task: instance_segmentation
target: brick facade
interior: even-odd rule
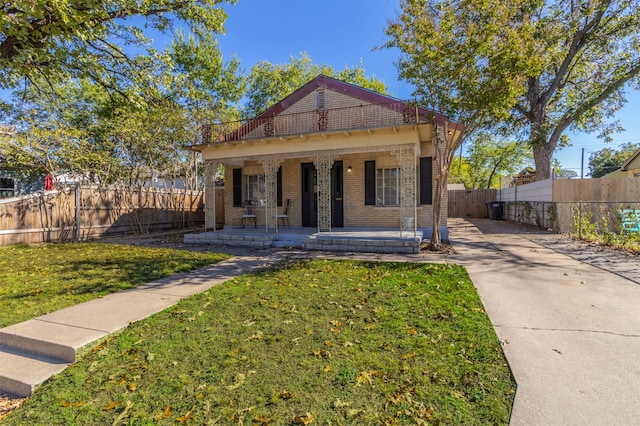
[[[425,121],[426,112],[397,100],[320,76],[242,128],[249,129],[237,140],[203,146],[199,149],[205,161],[225,164],[225,181],[224,198],[225,226],[239,226],[245,208],[238,206],[238,185],[235,186],[236,206],[234,206],[234,169],[241,169],[241,199],[245,198],[244,177],[250,175],[264,175],[261,159],[280,158],[283,206],[277,208],[279,213],[283,211],[286,200],[290,200],[289,221],[292,226],[302,226],[302,163],[314,163],[316,155],[329,153],[332,161],[343,161],[343,202],[345,227],[381,227],[400,228],[403,209],[399,206],[378,206],[365,204],[365,162],[374,160],[376,169],[400,167],[399,158],[392,153],[402,147],[415,147],[417,153],[415,161],[417,186],[420,186],[420,158],[434,157],[435,151],[431,141],[432,125]],[[432,226],[433,209],[431,204],[420,205],[420,188],[416,188],[417,226],[424,229]],[[256,210],[258,226],[266,226],[265,207],[259,206]],[[446,225],[447,199],[442,202],[442,225]],[[435,188],[437,170],[434,162],[432,168],[432,192]],[[325,129],[323,120],[329,121]]]

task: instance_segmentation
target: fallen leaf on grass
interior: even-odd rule
[[[260,340],[262,337],[262,333],[261,331],[257,331],[255,334],[245,340],[251,341]]]
[[[348,409],[347,412],[347,416],[350,417],[355,417],[360,414],[363,410],[359,409]]]
[[[333,406],[335,408],[342,408],[350,405],[350,403],[341,401],[340,399],[336,399],[338,400],[334,401]]]
[[[246,378],[246,375],[242,373],[237,373],[234,379],[235,384],[225,387],[229,390],[234,390],[239,388],[244,382]]]
[[[165,406],[162,410],[158,411],[153,417],[154,421],[158,421],[171,416],[172,414],[172,410],[170,406]]]
[[[253,419],[255,423],[253,424],[258,424],[264,426],[268,425],[270,421],[271,420],[263,416],[258,416]]]
[[[372,372],[360,372],[357,378],[356,379],[356,383],[353,387],[357,387],[365,383],[372,384]]]
[[[300,415],[295,416],[294,420],[293,421],[294,424],[303,425],[307,425],[311,424],[314,420],[315,419],[315,415],[311,413],[307,412],[306,414]]]
[[[104,411],[109,411],[120,406],[122,404],[118,402],[110,401],[106,406],[101,409]]]
[[[293,394],[288,390],[285,389],[284,391],[279,394],[279,397],[282,399],[289,399],[293,398]]]

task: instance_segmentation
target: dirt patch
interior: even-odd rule
[[[12,412],[21,406],[28,398],[17,398],[8,396],[0,393],[0,421],[7,416]]]

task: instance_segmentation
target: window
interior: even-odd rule
[[[400,204],[400,168],[382,168],[380,169],[376,169],[376,206],[396,206]]]
[[[316,92],[317,110],[325,110],[325,94],[324,90],[319,90]]]
[[[265,175],[244,175],[244,200],[253,200],[257,202],[257,206],[266,206],[266,190]]]

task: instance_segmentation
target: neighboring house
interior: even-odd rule
[[[206,165],[206,183],[210,182],[220,163],[225,165],[224,209],[226,225],[238,224],[245,213],[245,205],[252,202],[256,207],[257,223],[268,230],[278,227],[278,216],[289,203],[288,217],[291,226],[316,227],[320,232],[343,227],[390,227],[408,230],[431,227],[433,219],[434,161],[433,130],[431,122],[437,122],[440,131],[459,138],[465,128],[443,116],[399,100],[321,75],[317,77],[254,119],[242,123],[207,126],[202,133],[203,140],[189,148],[201,152]],[[212,185],[206,185],[206,229],[213,229],[215,224]],[[446,226],[447,200],[442,203],[442,226]],[[226,126],[222,130],[215,126]]]
[[[621,166],[621,168],[602,177],[604,178],[619,177],[640,177],[640,148]]]

